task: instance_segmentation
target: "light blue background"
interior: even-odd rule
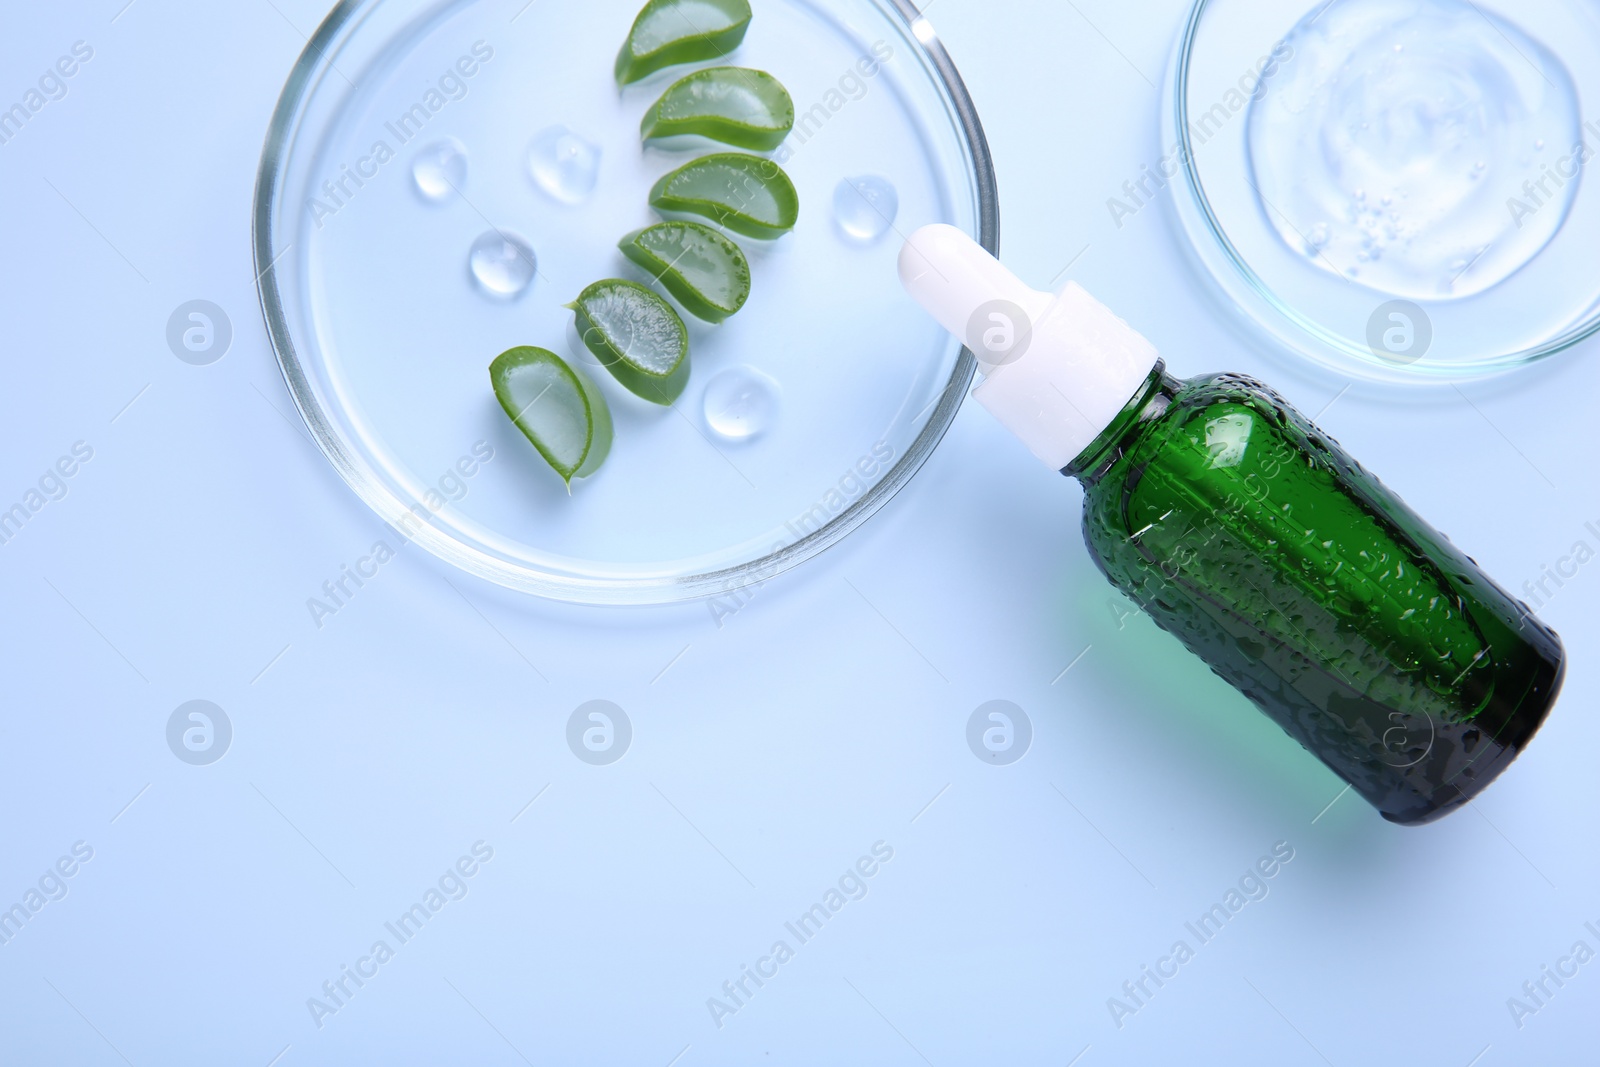
[[[719,629],[706,606],[592,611],[539,603],[468,578],[410,547],[319,632],[304,601],[384,534],[298,424],[258,318],[247,233],[262,132],[287,72],[323,13],[321,0],[96,1],[11,6],[0,45],[6,104],[80,39],[96,50],[68,91],[0,150],[6,386],[0,393],[0,502],[9,507],[77,440],[95,449],[69,489],[0,549],[4,714],[0,718],[0,906],[20,898],[78,840],[95,854],[0,952],[0,1062],[22,1064],[598,1063],[605,1064],[1567,1064],[1593,1060],[1600,962],[1590,962],[1519,1030],[1505,1003],[1581,938],[1600,951],[1600,874],[1593,829],[1600,562],[1590,563],[1541,612],[1564,635],[1572,662],[1564,699],[1526,756],[1472,808],[1422,830],[1382,822],[1324,769],[1104,585],[1079,543],[1077,487],[1042,467],[972,404],[911,489],[839,550],[765,587]],[[1271,380],[1514,591],[1600,528],[1594,455],[1594,345],[1510,378],[1431,391],[1386,390],[1304,370],[1253,343],[1189,271],[1168,199],[1115,227],[1104,202],[1157,157],[1157,88],[1184,6],[1175,0],[937,0],[929,9],[984,116],[1001,179],[1005,261],[1037,286],[1071,273],[1155,341],[1178,374],[1241,369]],[[478,840],[494,858],[320,1030],[305,1005]],[[705,1006],[879,840],[894,858],[720,1030]],[[195,297],[221,304],[236,327],[232,351],[209,368],[179,363],[163,339],[169,313]],[[983,766],[965,745],[966,718],[989,699],[1015,700],[1032,717],[1033,749],[1012,767]],[[580,763],[563,740],[568,714],[597,696],[628,709],[633,749],[610,768]],[[200,697],[227,709],[232,749],[209,768],[175,760],[164,739],[172,709]],[[1270,888],[1203,947],[1184,929],[1279,841],[1295,851]],[[1105,1002],[1182,937],[1197,955],[1119,1030]]]

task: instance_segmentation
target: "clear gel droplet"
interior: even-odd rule
[[[591,195],[597,184],[602,150],[564,126],[554,126],[540,133],[533,141],[529,156],[529,171],[535,183],[546,193],[561,202],[575,205],[583,202]]]
[[[414,159],[412,174],[416,189],[424,199],[434,202],[445,200],[463,186],[467,175],[467,155],[465,147],[454,138],[446,138],[422,149]]]
[[[891,228],[898,214],[899,199],[896,187],[886,179],[876,176],[845,178],[837,187],[834,196],[835,219],[840,231],[848,239],[861,245],[876,241]]]
[[[747,441],[761,434],[777,419],[781,389],[776,381],[752,367],[744,366],[722,372],[708,383],[704,396],[704,413],[706,422],[712,431],[729,441]]]
[[[537,266],[536,254],[526,240],[512,233],[492,230],[483,234],[473,243],[469,257],[469,265],[472,276],[484,292],[497,298],[512,299],[526,291],[535,277]]]

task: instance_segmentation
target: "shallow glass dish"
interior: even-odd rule
[[[1252,323],[1285,347],[1344,373],[1387,380],[1450,380],[1503,371],[1562,351],[1600,331],[1600,175],[1591,174],[1600,134],[1600,8],[1582,0],[1196,0],[1169,68],[1160,166],[1151,172],[1150,188],[1171,182],[1180,219],[1203,268]],[[1545,179],[1543,193],[1520,184]]]
[[[902,235],[936,220],[959,226],[993,249],[999,240],[995,181],[984,136],[964,87],[932,29],[905,0],[757,0],[747,41],[726,61],[774,73],[792,92],[800,123],[778,155],[801,193],[800,225],[773,244],[738,239],[751,259],[752,297],[742,312],[715,328],[689,318],[693,379],[671,410],[628,395],[579,343],[566,306],[591,282],[614,276],[650,282],[620,255],[618,239],[655,221],[646,201],[656,179],[714,146],[704,142],[641,148],[640,117],[667,86],[696,67],[677,67],[618,91],[612,65],[642,0],[345,0],[323,22],[291,74],[270,128],[255,195],[254,248],[264,315],[287,385],[316,442],[355,491],[401,535],[465,570],[517,589],[579,603],[650,603],[726,594],[790,568],[829,548],[879,510],[919,470],[954,418],[976,364],[902,293],[895,268]],[[615,418],[615,445],[603,469],[568,490],[498,408],[487,370],[496,355],[519,344],[551,348],[604,390]],[[873,239],[846,196],[844,225],[834,215],[841,181],[885,178],[899,200],[874,192],[875,215],[895,221]],[[507,294],[527,260],[502,255],[505,236],[524,241],[538,267],[524,292]],[[483,236],[490,253],[474,272],[469,252]]]

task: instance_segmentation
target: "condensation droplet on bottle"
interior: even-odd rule
[[[743,366],[725,371],[713,378],[706,387],[703,404],[705,419],[710,429],[722,438],[732,441],[747,441],[766,431],[777,418],[781,388],[776,381],[753,367]]]
[[[835,220],[841,233],[848,239],[859,244],[867,244],[876,241],[892,227],[900,209],[897,189],[886,179],[875,175],[843,179],[836,188],[834,196]]]
[[[415,187],[423,198],[432,202],[442,202],[461,188],[465,183],[468,167],[466,148],[456,138],[445,138],[422,149],[414,159],[412,174]]]
[[[587,200],[597,185],[602,150],[564,126],[557,125],[544,131],[535,137],[529,151],[529,172],[538,187],[553,198],[563,203],[575,205]]]
[[[469,256],[470,272],[481,290],[491,296],[502,299],[514,299],[526,291],[536,275],[537,261],[534,251],[526,240],[513,233],[491,230],[483,234],[473,243]]]

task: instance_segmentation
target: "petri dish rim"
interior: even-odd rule
[[[1170,107],[1166,111],[1177,147],[1187,198],[1178,197],[1179,214],[1197,257],[1210,276],[1242,311],[1286,347],[1332,369],[1393,383],[1426,384],[1496,375],[1548,358],[1600,333],[1600,310],[1592,309],[1583,321],[1537,345],[1480,357],[1469,362],[1422,359],[1406,365],[1382,360],[1358,341],[1327,328],[1279,296],[1239,250],[1217,216],[1198,166],[1189,118],[1189,74],[1205,14],[1224,0],[1194,0],[1169,66]],[[1232,279],[1216,269],[1193,224],[1196,220],[1232,272]]]
[[[756,585],[801,565],[837,545],[884,507],[921,469],[952,425],[978,368],[974,355],[964,347],[920,432],[888,472],[875,485],[821,527],[788,545],[734,566],[694,574],[641,578],[610,578],[554,573],[499,558],[452,537],[426,522],[409,537],[432,554],[469,573],[513,589],[564,602],[599,605],[663,604],[715,597]],[[394,525],[407,517],[416,501],[406,501],[368,471],[330,418],[298,352],[276,266],[288,248],[276,252],[280,190],[284,187],[291,147],[316,86],[333,68],[337,42],[389,0],[340,0],[309,39],[291,70],[269,123],[253,196],[252,245],[259,303],[279,367],[292,400],[321,452],[358,496],[384,520]],[[999,197],[992,156],[980,118],[964,82],[934,29],[910,0],[869,0],[881,13],[900,21],[920,63],[935,81],[970,165],[979,243],[993,253],[999,248]]]

